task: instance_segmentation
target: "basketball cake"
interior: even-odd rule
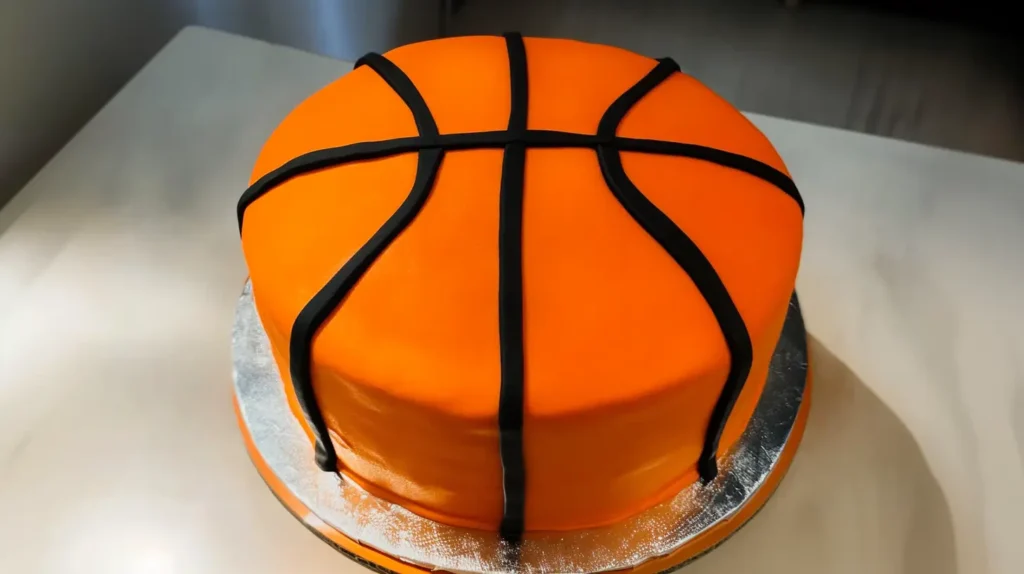
[[[802,238],[803,202],[776,150],[748,119],[668,59],[655,60],[609,46],[511,35],[434,40],[363,57],[350,72],[309,97],[285,118],[263,147],[236,213],[251,287],[247,288],[285,417],[303,439],[284,450],[311,468],[312,482],[326,476],[375,504],[440,531],[492,538],[503,547],[523,547],[532,539],[608,530],[668,505],[684,491],[713,488],[765,402],[785,323],[791,319]],[[428,569],[457,569],[387,550],[362,535],[340,532],[356,543],[384,551],[374,564],[393,558]],[[321,490],[301,507],[311,515],[337,495]],[[244,428],[254,424],[239,395]],[[802,375],[794,405],[807,393]],[[793,447],[795,421],[785,429]]]

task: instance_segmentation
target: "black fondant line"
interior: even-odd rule
[[[309,355],[316,332],[378,256],[413,220],[428,197],[445,151],[490,148],[504,148],[499,242],[500,270],[499,314],[502,343],[502,386],[499,410],[505,506],[501,530],[505,538],[518,541],[524,525],[525,491],[522,436],[524,363],[522,333],[522,201],[526,148],[536,147],[595,148],[607,184],[625,208],[689,274],[714,313],[729,346],[731,361],[729,377],[713,412],[699,466],[702,477],[707,480],[717,474],[715,455],[724,425],[749,371],[752,352],[747,330],[728,293],[709,262],[687,236],[628,180],[618,152],[626,151],[688,157],[743,171],[775,186],[794,199],[803,213],[805,204],[789,176],[755,159],[713,148],[688,143],[617,137],[616,130],[628,111],[642,97],[679,68],[672,60],[662,58],[651,72],[614,102],[603,116],[596,135],[527,129],[527,78],[525,49],[519,35],[507,35],[512,101],[508,130],[440,135],[430,109],[410,79],[394,64],[378,54],[368,54],[356,64],[369,66],[404,100],[414,117],[419,135],[382,141],[360,143],[313,151],[298,157],[260,178],[243,193],[236,208],[240,232],[246,208],[268,191],[297,176],[333,166],[414,152],[419,154],[416,183],[401,207],[313,298],[300,313],[291,332],[292,376],[298,398],[316,435],[317,464],[326,470],[336,470],[336,456],[312,387]]]
[[[604,113],[598,124],[597,134],[609,139],[614,138],[619,124],[631,108],[643,97],[655,87],[673,74],[680,71],[679,65],[669,58],[662,58],[657,60],[657,65],[653,68],[640,80],[617,98]]]
[[[424,147],[422,139],[418,137],[410,137],[382,141],[364,142],[333,148],[322,149],[304,154],[289,161],[280,167],[266,174],[250,186],[242,195],[237,206],[237,214],[240,231],[241,230],[245,212],[249,205],[270,190],[298,176],[325,168],[358,161],[390,156],[419,150]]]
[[[380,141],[364,142],[314,151],[301,155],[262,177],[245,191],[238,202],[237,213],[240,230],[246,208],[269,190],[295,177],[321,169],[353,162],[382,158],[425,149],[443,149],[448,151],[489,148],[500,149],[512,143],[521,143],[527,147],[572,148],[596,148],[603,145],[621,150],[694,158],[745,172],[777,187],[796,201],[803,213],[804,205],[796,186],[788,176],[772,167],[752,158],[701,145],[645,139],[613,137],[546,130],[528,130],[518,135],[505,130],[440,135],[435,138],[422,138],[417,136]]]
[[[654,238],[689,276],[707,303],[716,318],[730,353],[730,369],[722,391],[714,407],[705,435],[703,449],[697,465],[702,480],[709,481],[717,475],[717,450],[723,428],[749,373],[753,351],[748,331],[725,286],[709,261],[683,230],[653,204],[630,180],[623,167],[619,150],[611,146],[598,146],[599,162],[608,187],[624,208],[645,231]],[[662,60],[652,71],[618,98],[606,112],[599,123],[598,134],[611,139],[628,110],[654,88],[678,69],[672,61]]]
[[[442,148],[419,149],[416,174],[412,189],[398,208],[360,249],[356,251],[300,311],[293,324],[290,336],[290,361],[289,368],[296,397],[309,423],[314,435],[316,464],[324,471],[337,472],[337,455],[316,396],[312,378],[312,345],[318,331],[380,255],[417,216],[430,194],[445,152]],[[436,124],[422,96],[404,73],[384,57],[372,54],[361,59],[357,65],[369,65],[402,98],[413,114],[421,139],[437,136]],[[365,154],[378,149],[369,144],[362,149]]]
[[[428,198],[445,151],[438,149],[420,151],[415,181],[412,189],[401,205],[374,234],[313,297],[301,310],[293,325],[290,338],[290,371],[297,398],[313,430],[316,441],[316,462],[321,469],[335,472],[337,464],[336,454],[314,392],[311,369],[311,353],[313,340],[319,329],[345,298],[379,256],[415,218]]]
[[[528,119],[528,92],[529,88],[527,64],[525,46],[522,36],[518,33],[506,33],[504,36],[506,44],[510,70],[510,113],[507,130],[514,134],[522,134],[527,131]]]
[[[401,98],[411,111],[420,136],[428,139],[439,134],[438,128],[430,110],[422,96],[407,75],[396,65],[385,57],[375,53],[370,53],[357,60],[355,67],[366,65],[375,71]]]
[[[499,214],[499,295],[500,389],[498,413],[500,455],[503,472],[504,507],[499,532],[502,538],[512,543],[520,541],[525,525],[525,471],[523,434],[524,406],[524,372],[522,248],[523,204],[526,147],[522,140],[527,128],[528,104],[528,74],[524,42],[518,34],[509,34],[505,36],[509,63],[511,95],[510,115],[507,132],[513,137],[504,149],[500,187]]]

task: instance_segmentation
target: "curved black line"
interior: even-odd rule
[[[631,151],[662,155],[678,156],[701,160],[747,173],[777,187],[796,202],[803,215],[805,207],[802,198],[795,184],[789,176],[773,167],[750,157],[714,148],[691,144],[666,141],[616,137],[613,146],[621,151]]]
[[[272,189],[295,177],[321,169],[346,163],[395,155],[419,150],[423,148],[423,140],[418,137],[413,137],[371,142],[363,142],[339,147],[322,149],[304,154],[289,161],[280,167],[266,174],[250,186],[242,195],[237,206],[237,213],[239,228],[241,230],[246,209],[257,199]]]
[[[645,76],[616,99],[605,112],[598,124],[597,134],[599,137],[603,136],[609,139],[614,138],[619,124],[631,108],[643,97],[654,88],[673,74],[680,71],[679,66],[670,58],[661,58],[655,67],[650,70]]]
[[[435,121],[424,99],[408,76],[396,65],[385,57],[375,53],[370,53],[357,60],[355,67],[366,65],[375,71],[401,98],[410,109],[421,137],[437,136],[439,132]]]
[[[470,149],[503,148],[512,143],[521,143],[527,147],[568,148],[596,148],[601,145],[628,151],[685,157],[711,162],[721,166],[739,170],[772,184],[795,200],[803,213],[804,204],[795,184],[786,174],[755,159],[713,148],[692,144],[645,139],[612,137],[547,130],[528,130],[518,135],[505,130],[440,135],[435,139],[416,136],[379,141],[365,142],[318,150],[301,155],[262,177],[243,193],[237,205],[237,214],[240,231],[246,208],[253,202],[271,189],[295,177],[314,171],[347,163],[381,158],[426,149],[440,148],[449,151]]]
[[[711,264],[698,247],[672,220],[655,206],[630,180],[623,167],[619,150],[613,147],[603,145],[598,148],[599,163],[607,184],[615,197],[640,226],[657,241],[689,276],[707,303],[717,320],[730,353],[730,369],[722,391],[712,412],[698,466],[700,475],[705,482],[717,476],[717,450],[723,428],[749,373],[753,356],[752,346],[748,331],[725,286]],[[598,136],[612,137],[630,108],[677,69],[671,62],[663,60],[646,76],[616,100],[600,120]]]
[[[597,137],[593,135],[547,130],[531,130],[517,135],[505,130],[440,135],[436,139],[415,136],[368,142],[363,142],[309,152],[296,157],[257,180],[242,194],[237,205],[237,217],[241,231],[245,211],[249,205],[270,190],[297,176],[330,167],[358,161],[370,160],[422,150],[439,148],[449,151],[469,149],[502,148],[512,143],[521,143],[528,147],[570,147],[593,148],[599,143]]]
[[[512,96],[508,130],[440,135],[430,109],[410,79],[394,64],[378,54],[368,54],[356,64],[369,66],[395,90],[410,109],[420,134],[415,136],[329,148],[303,154],[260,178],[241,195],[237,208],[240,232],[246,208],[265,193],[294,177],[332,166],[418,151],[417,184],[406,201],[378,233],[352,260],[363,254],[365,267],[345,269],[354,262],[350,260],[300,313],[292,330],[292,356],[306,356],[305,364],[291,365],[297,394],[317,437],[317,460],[321,467],[332,467],[336,458],[314,396],[309,373],[308,355],[314,334],[380,252],[362,252],[376,241],[381,252],[417,214],[429,192],[445,150],[504,148],[499,248],[504,260],[498,264],[506,280],[499,296],[503,338],[502,361],[503,393],[505,380],[514,381],[503,404],[514,404],[518,392],[519,414],[499,412],[499,425],[503,432],[502,456],[513,468],[505,471],[506,505],[503,530],[513,539],[522,528],[522,497],[516,498],[517,484],[525,482],[525,473],[515,469],[515,451],[522,460],[522,260],[521,245],[523,172],[527,147],[567,147],[596,149],[607,184],[626,210],[663,246],[694,280],[716,317],[730,350],[731,364],[728,380],[713,412],[700,462],[701,477],[708,479],[716,475],[715,454],[724,424],[749,372],[752,351],[747,330],[724,286],[707,259],[686,235],[630,182],[621,163],[620,150],[688,157],[743,171],[774,185],[795,200],[803,213],[804,205],[797,188],[785,173],[752,158],[696,144],[618,137],[615,131],[631,107],[653,88],[680,69],[671,59],[664,59],[608,108],[595,135],[526,128],[528,91],[525,50],[519,35],[507,35]],[[518,323],[518,336],[511,332]],[[309,337],[304,344],[295,340]]]
[[[383,251],[402,233],[418,214],[429,196],[444,153],[441,149],[432,149],[420,152],[415,181],[411,191],[401,205],[374,234],[311,299],[299,313],[293,325],[290,338],[290,371],[297,398],[314,432],[317,464],[323,471],[336,471],[337,462],[336,453],[314,392],[311,368],[311,353],[313,340],[319,329],[341,303]]]
[[[513,543],[520,541],[525,527],[525,471],[523,434],[524,408],[524,361],[522,251],[523,201],[526,147],[522,140],[527,128],[528,106],[528,74],[524,42],[519,34],[507,34],[505,38],[509,61],[511,96],[510,114],[507,131],[511,139],[504,149],[500,187],[499,242],[499,293],[500,387],[498,411],[500,455],[503,472],[504,507],[499,532],[503,539]]]
[[[430,194],[445,151],[439,148],[419,149],[416,174],[413,186],[403,203],[374,234],[311,299],[297,315],[290,334],[290,372],[297,399],[314,433],[316,464],[324,471],[337,472],[337,455],[316,396],[312,378],[312,344],[318,331],[380,255],[417,216]],[[437,136],[437,126],[424,100],[410,80],[399,68],[382,56],[371,54],[358,61],[357,65],[369,65],[402,98],[413,114],[422,139]],[[369,144],[362,148],[365,154],[383,149],[379,141],[376,148]]]

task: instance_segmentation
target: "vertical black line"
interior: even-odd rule
[[[522,250],[523,201],[526,146],[520,140],[505,146],[500,188],[499,243],[499,320],[501,381],[498,414],[500,451],[503,473],[504,509],[499,531],[503,539],[513,543],[520,541],[525,525],[525,468],[523,447],[524,393],[524,361]],[[528,75],[524,42],[519,34],[507,34],[505,38],[509,60],[511,101],[508,131],[512,138],[521,140],[527,129],[528,91]]]
[[[528,97],[529,85],[525,46],[524,41],[519,33],[509,33],[504,35],[507,47],[510,70],[510,115],[507,129],[512,139],[522,139],[527,131],[528,119]]]
[[[599,145],[598,154],[602,172],[610,189],[619,202],[641,227],[657,241],[689,276],[707,303],[716,318],[730,353],[730,369],[722,391],[712,411],[698,465],[701,478],[707,482],[717,475],[717,449],[724,426],[750,371],[753,352],[748,331],[725,286],[709,261],[688,236],[666,215],[655,206],[630,180],[623,167],[619,150],[609,145]],[[598,136],[608,141],[613,141],[619,125],[632,106],[679,68],[670,60],[661,60],[653,70],[612,104],[599,123]]]
[[[290,336],[290,372],[296,397],[314,433],[315,459],[318,467],[326,471],[337,471],[337,455],[315,393],[312,377],[312,345],[318,331],[380,255],[417,216],[432,191],[435,179],[445,152],[438,148],[420,149],[413,187],[401,205],[374,234],[327,282],[300,311],[293,324]],[[436,137],[438,132],[435,122],[424,100],[410,80],[399,68],[382,56],[372,54],[360,60],[376,71],[400,96],[412,112],[421,136]]]
[[[417,136],[380,141],[362,142],[339,147],[316,150],[292,159],[276,169],[264,175],[251,185],[241,196],[237,205],[237,214],[240,233],[243,225],[244,214],[249,205],[272,189],[283,184],[293,178],[307,173],[356,161],[386,157],[419,150],[424,147],[422,139]]]

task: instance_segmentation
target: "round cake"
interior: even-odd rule
[[[778,153],[747,118],[669,60],[653,60],[621,49],[572,41],[511,36],[438,39],[365,57],[346,75],[314,94],[288,115],[264,145],[237,213],[256,306],[295,417],[303,424],[320,469],[340,473],[374,495],[442,524],[497,531],[512,541],[526,532],[575,530],[617,523],[669,499],[694,482],[715,478],[717,462],[743,432],[762,393],[793,291],[801,252],[803,204]]]

